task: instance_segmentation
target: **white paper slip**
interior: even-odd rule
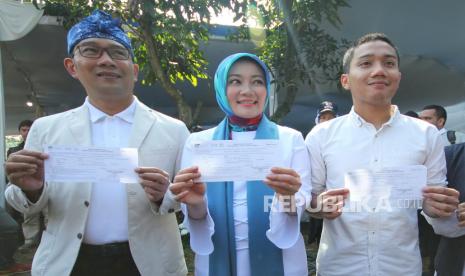
[[[417,200],[422,199],[422,188],[426,186],[427,176],[427,170],[425,166],[421,165],[411,165],[413,166],[395,167],[389,167],[374,171],[363,169],[352,171],[345,174],[345,187],[350,190],[350,201],[361,201],[374,198],[374,199],[385,198],[391,201],[408,200]]]
[[[199,143],[193,145],[193,157],[192,164],[199,166],[201,177],[199,181],[204,182],[241,181],[264,180],[269,173],[272,167],[281,166],[280,156],[277,156],[278,148],[278,140],[254,140],[246,141],[224,140],[217,140],[213,141],[207,141]]]
[[[44,147],[44,152],[48,154],[49,158],[45,160],[44,168],[45,172],[45,181],[52,182],[88,182],[111,181],[119,181],[123,183],[139,183],[139,177],[134,170],[138,165],[138,152],[136,148],[109,148],[93,147],[71,146],[60,146],[48,145]]]

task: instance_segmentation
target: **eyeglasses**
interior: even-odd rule
[[[118,47],[102,48],[94,46],[86,45],[82,46],[78,46],[76,47],[78,50],[81,56],[88,58],[95,59],[97,59],[101,57],[104,51],[114,60],[127,60],[130,58],[130,54],[128,49],[122,47]]]

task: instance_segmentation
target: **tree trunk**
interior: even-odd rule
[[[184,99],[181,91],[179,90],[171,83],[163,70],[157,51],[155,48],[155,42],[152,35],[151,29],[144,20],[138,20],[141,27],[143,37],[141,38],[145,41],[148,51],[148,55],[152,69],[159,80],[161,85],[165,90],[175,101],[177,106],[178,112],[178,118],[184,122],[189,129],[193,124],[192,109]]]
[[[279,123],[282,119],[284,117],[289,113],[296,97],[297,92],[297,88],[295,84],[291,84],[286,87],[286,96],[284,100],[278,107],[274,114],[272,115],[271,120],[277,123]],[[278,99],[279,101],[279,96]]]
[[[298,55],[298,51],[296,45],[293,43],[298,43],[298,37],[294,29],[294,24],[293,26],[294,19],[293,4],[293,0],[287,0],[281,2],[285,23],[286,28],[285,28],[287,40],[287,45],[285,55],[286,68],[294,68],[290,65],[294,62],[299,62],[296,58]],[[293,104],[295,100],[297,92],[297,81],[294,72],[287,71],[284,76],[278,76],[278,78],[284,78],[285,80],[286,95],[283,102],[279,104],[279,96],[278,99],[278,107],[276,111],[270,119],[275,122],[279,123],[291,110]]]

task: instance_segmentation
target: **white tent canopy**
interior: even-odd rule
[[[31,31],[36,25],[42,16],[44,10],[38,10],[30,3],[23,3],[11,0],[0,0],[0,43],[3,41],[10,41],[19,39]],[[3,78],[1,54],[1,47],[0,49],[0,138],[0,152],[5,153],[5,147],[4,132],[5,128],[5,115],[4,92]],[[5,188],[5,177],[3,167],[5,159],[1,158],[0,175],[0,206],[4,208],[3,192]]]

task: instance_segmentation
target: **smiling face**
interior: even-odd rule
[[[344,88],[351,91],[354,107],[362,108],[368,106],[384,106],[391,105],[391,101],[395,94],[399,86],[401,75],[399,70],[397,54],[394,48],[384,41],[376,40],[359,45],[354,51],[353,58],[350,63],[349,72],[341,75],[341,83]]]
[[[138,72],[138,66],[132,62],[131,58],[124,60],[119,60],[113,59],[108,55],[107,51],[103,51],[102,55],[98,58],[91,58],[83,57],[77,47],[81,47],[81,50],[88,46],[107,49],[116,49],[120,48],[124,50],[124,46],[119,43],[109,39],[95,38],[90,38],[81,41],[73,50],[74,58],[66,58],[64,62],[65,67],[72,77],[78,79],[84,87],[88,96],[91,100],[120,99],[127,99],[132,97],[134,85],[137,80]]]
[[[254,118],[262,114],[266,100],[267,94],[266,80],[262,68],[254,61],[246,59],[242,59],[237,61],[231,68],[229,72],[226,91],[229,104],[234,114],[239,117],[247,119]]]

